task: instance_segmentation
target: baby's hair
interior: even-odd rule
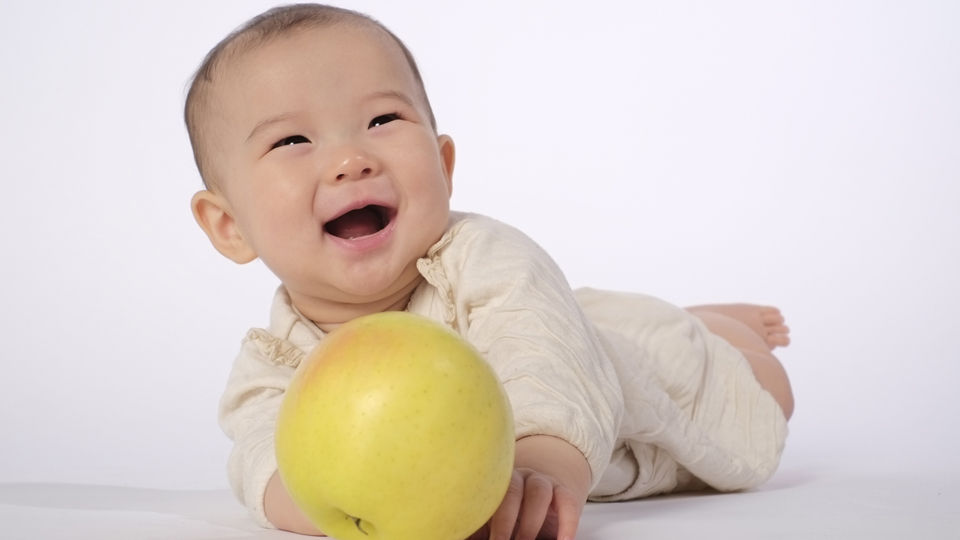
[[[422,77],[412,54],[400,39],[381,23],[367,15],[347,9],[322,4],[294,4],[273,8],[253,18],[227,36],[209,51],[193,77],[187,95],[184,113],[187,128],[196,163],[205,186],[209,188],[213,184],[212,173],[205,153],[202,118],[209,88],[213,83],[217,69],[228,60],[279,37],[300,29],[324,27],[340,24],[366,25],[383,31],[399,46],[407,61],[423,98],[430,124],[436,131],[436,121],[426,93]]]

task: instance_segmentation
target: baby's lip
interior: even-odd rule
[[[381,231],[391,224],[396,217],[397,211],[395,207],[383,201],[371,200],[362,200],[351,204],[339,210],[334,216],[323,224],[323,230],[327,233],[339,238],[349,240],[373,235]]]

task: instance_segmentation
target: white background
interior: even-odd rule
[[[788,315],[796,343],[780,354],[792,376],[798,403],[783,467],[800,477],[842,467],[869,470],[917,467],[956,475],[960,468],[960,408],[955,390],[960,380],[960,3],[945,1],[645,2],[446,2],[369,0],[344,5],[373,14],[405,40],[419,60],[440,126],[458,142],[454,207],[491,214],[524,229],[555,256],[573,284],[646,292],[680,304],[739,300],[775,303]],[[265,324],[275,279],[258,263],[238,268],[215,252],[190,217],[188,199],[200,186],[180,116],[185,86],[204,53],[231,29],[271,4],[258,1],[97,2],[9,2],[0,18],[0,257],[0,437],[0,482],[66,482],[182,489],[223,487],[228,442],[215,423],[216,404],[245,329]]]

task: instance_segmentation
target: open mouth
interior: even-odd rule
[[[324,230],[331,235],[344,239],[354,239],[375,234],[384,229],[391,221],[395,214],[395,210],[379,205],[369,205],[352,210],[324,224]]]

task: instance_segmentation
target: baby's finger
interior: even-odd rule
[[[557,486],[554,491],[554,498],[553,502],[557,515],[557,540],[574,540],[578,527],[580,518],[583,508],[583,502],[579,500],[570,490],[562,486]]]
[[[554,485],[551,479],[538,473],[533,473],[526,477],[525,482],[523,500],[520,511],[516,540],[532,540],[536,539],[542,528],[553,498]]]
[[[489,525],[489,539],[494,540],[507,539],[511,538],[520,510],[524,492],[524,479],[518,471],[514,470],[506,493],[502,502],[490,520]]]

